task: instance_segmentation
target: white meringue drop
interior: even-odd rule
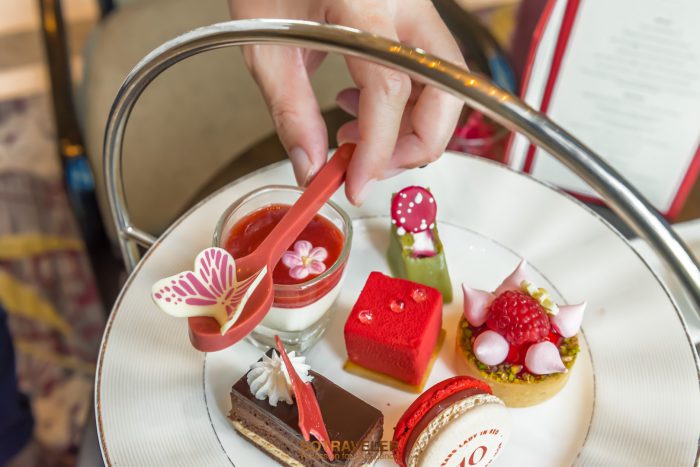
[[[566,372],[567,370],[562,360],[556,345],[549,341],[544,341],[539,343],[531,345],[528,350],[525,357],[525,363],[527,370],[536,375],[543,375]]]
[[[495,331],[487,330],[476,337],[473,346],[474,353],[478,360],[487,365],[491,366],[498,365],[506,359],[509,351],[509,345],[505,338]]]
[[[487,318],[488,307],[495,297],[494,295],[489,292],[477,289],[473,289],[463,283],[464,303],[464,315],[467,320],[472,326],[477,327],[483,325]]]
[[[526,273],[527,264],[526,260],[522,260],[516,268],[501,284],[496,290],[495,293],[497,296],[504,292],[511,290],[520,290],[520,286],[523,281],[528,279]]]
[[[566,338],[572,337],[578,333],[582,323],[586,302],[574,305],[563,305],[559,306],[559,312],[555,315],[550,317],[550,321],[558,333],[562,336]]]

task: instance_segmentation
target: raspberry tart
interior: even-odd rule
[[[405,279],[432,287],[440,291],[445,303],[450,303],[452,299],[452,288],[442,243],[438,233],[436,220],[437,204],[431,192],[425,188],[417,186],[410,186],[393,195],[391,205],[391,219],[392,223],[387,257],[393,275]]]
[[[527,278],[526,262],[522,261],[513,273],[492,293],[463,285],[464,297],[464,314],[459,321],[457,333],[457,348],[458,358],[465,373],[486,381],[491,387],[495,395],[499,397],[510,407],[525,407],[537,404],[551,398],[563,388],[579,353],[578,333],[581,325],[586,304],[558,305],[552,301],[545,289],[535,287]]]

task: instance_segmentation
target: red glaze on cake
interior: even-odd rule
[[[385,374],[412,385],[419,385],[423,380],[424,375],[438,341],[442,326],[442,296],[436,289],[406,280],[392,278],[378,272],[371,272],[367,281],[345,324],[344,334],[349,361],[371,370]]]
[[[422,421],[432,413],[434,408],[449,399],[462,395],[466,398],[478,394],[492,394],[490,387],[485,383],[474,378],[463,376],[456,376],[436,384],[424,392],[412,403],[399,420],[395,429],[393,438],[394,452],[394,459],[401,467],[405,466],[406,451],[407,445],[417,427],[420,427]]]

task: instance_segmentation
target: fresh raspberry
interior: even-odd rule
[[[528,343],[535,343],[546,339],[550,331],[550,322],[542,306],[533,298],[523,293],[515,291],[506,291],[494,299],[488,310],[487,326],[505,337],[510,344],[518,346]]]
[[[524,365],[525,356],[529,345],[510,345],[509,352],[506,358],[505,362],[514,365]]]
[[[561,336],[557,333],[553,326],[552,327],[546,339],[547,340],[551,342],[557,346],[559,346],[561,340]]]

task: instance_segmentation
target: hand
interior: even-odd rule
[[[357,144],[346,178],[346,195],[353,204],[361,204],[366,197],[372,181],[389,177],[409,168],[418,167],[435,160],[441,155],[451,136],[462,107],[458,99],[432,87],[425,87],[413,82],[403,73],[356,58],[345,58],[350,74],[357,87],[341,91],[336,98],[338,106],[357,118],[338,129],[338,143],[353,142]],[[291,47],[258,45],[243,47],[245,61],[261,89],[282,142],[291,160],[298,183],[305,186],[324,164],[327,157],[327,130],[309,80],[324,58],[326,53]],[[266,18],[303,19],[352,27],[420,48],[449,61],[464,65],[459,48],[429,0],[229,0],[232,19]]]

